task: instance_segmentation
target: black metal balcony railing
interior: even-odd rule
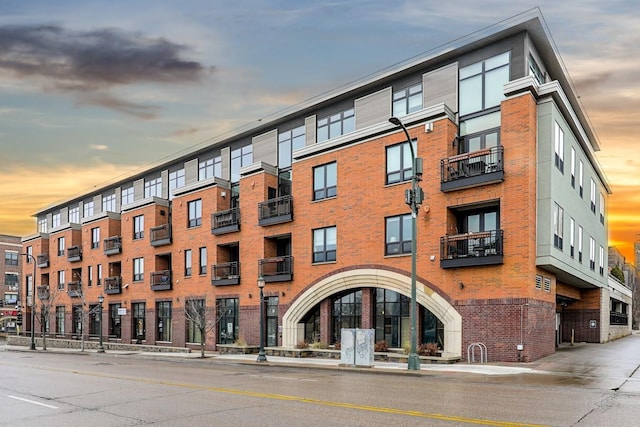
[[[70,262],[77,262],[82,260],[82,250],[80,246],[72,246],[67,249],[67,260]]]
[[[111,276],[113,277],[108,277],[104,279],[104,292],[107,294],[121,294],[121,276]]]
[[[628,325],[628,314],[624,313],[617,312],[611,311],[610,314],[610,324],[613,325]]]
[[[293,274],[293,256],[280,256],[276,257],[261,259],[259,261],[259,273],[266,282],[272,282],[291,281]]]
[[[49,287],[48,285],[39,285],[41,286],[37,286],[37,293],[38,299],[43,300],[48,300],[50,296],[50,292]]]
[[[259,225],[263,226],[288,222],[293,220],[293,209],[292,196],[288,195],[258,203],[259,217]]]
[[[503,146],[498,146],[487,149],[480,150],[469,153],[465,153],[447,158],[441,160],[441,190],[444,192],[502,181],[504,179],[503,154],[504,150]]]
[[[230,262],[212,265],[212,275],[211,281],[213,286],[236,285],[240,283],[240,263],[236,261]]]
[[[36,256],[37,263],[37,267],[41,268],[45,268],[49,267],[49,255],[47,254],[40,254]]]
[[[152,246],[159,246],[166,245],[171,243],[171,237],[172,237],[170,224],[166,224],[150,228],[150,241]]]
[[[76,281],[72,282],[67,283],[67,293],[70,297],[74,298],[81,297],[82,295],[82,286],[80,281]]]
[[[155,291],[167,290],[171,290],[172,286],[171,271],[169,270],[163,270],[159,271],[151,272],[151,289]]]
[[[489,265],[500,264],[503,262],[503,230],[494,230],[492,231],[477,232],[443,236],[440,241],[441,268],[447,268],[469,266]]]
[[[234,208],[228,210],[217,212],[211,215],[211,220],[212,226],[211,230],[212,234],[216,235],[223,234],[240,230],[240,208]]]
[[[120,236],[113,236],[105,239],[103,243],[103,247],[105,255],[113,255],[121,253],[122,249],[122,242]]]

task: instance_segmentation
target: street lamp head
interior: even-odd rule
[[[104,298],[103,294],[100,294],[98,297],[98,301],[101,305],[104,301]]]
[[[399,118],[395,117],[391,117],[387,120],[391,123],[397,126],[401,126],[402,124]]]
[[[264,288],[265,284],[265,280],[264,280],[263,276],[259,276],[257,281],[257,285],[260,289]]]

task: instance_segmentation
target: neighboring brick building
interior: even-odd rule
[[[491,361],[531,361],[554,352],[555,345],[574,336],[576,341],[603,342],[609,335],[601,320],[606,274],[607,225],[605,214],[609,186],[595,159],[598,142],[540,14],[530,12],[466,37],[433,52],[293,108],[275,118],[139,173],[37,212],[38,234],[23,238],[24,247],[38,256],[37,283],[58,290],[49,321],[51,334],[78,336],[78,306],[95,306],[99,294],[106,294],[103,331],[111,340],[181,346],[198,341],[197,333],[184,317],[183,306],[190,299],[202,300],[218,323],[207,348],[239,340],[258,344],[259,275],[265,278],[267,345],[292,347],[302,340],[335,344],[343,327],[372,328],[391,348],[408,346],[411,255],[411,213],[404,200],[412,179],[410,152],[404,133],[387,119],[400,116],[424,161],[423,187],[426,197],[417,217],[418,342],[437,342],[445,355],[465,357],[469,344],[484,343]],[[97,333],[94,317],[90,319],[89,334]]]
[[[20,279],[22,262],[20,254],[22,247],[21,237],[17,236],[0,235],[0,254],[2,254],[3,260],[0,264],[0,332],[7,332],[14,331],[16,326],[15,322],[17,313],[16,309],[19,299]]]

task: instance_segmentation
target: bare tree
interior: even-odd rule
[[[206,308],[205,299],[190,298],[185,300],[184,309],[184,315],[186,320],[192,323],[193,327],[199,331],[200,340],[201,358],[205,358],[205,346],[208,333],[215,330],[216,326],[222,317],[222,314],[217,317],[208,314],[212,310]]]
[[[41,326],[42,342],[43,350],[47,350],[46,341],[46,335],[48,323],[49,322],[52,309],[55,305],[57,299],[59,295],[59,291],[57,287],[52,288],[48,285],[41,285],[37,287],[37,296],[40,301],[40,319],[39,319]]]

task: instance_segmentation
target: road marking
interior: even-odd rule
[[[21,401],[38,405],[52,409],[58,409],[58,407],[56,406],[46,404],[31,400],[14,396],[7,396],[10,398]]]

